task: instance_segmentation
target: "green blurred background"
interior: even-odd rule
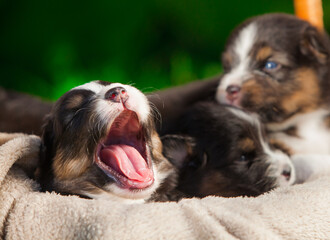
[[[103,0],[94,1],[60,0],[0,0],[0,62],[0,86],[37,95],[52,101],[74,86],[96,79],[132,84],[143,91],[148,92],[182,84],[193,80],[206,78],[221,72],[220,55],[227,37],[232,29],[247,18],[256,15],[272,12],[280,12],[293,13],[293,0],[275,0],[271,1],[259,0],[233,0],[229,1],[219,0],[140,0],[115,1]],[[330,27],[330,0],[323,1],[326,28]]]

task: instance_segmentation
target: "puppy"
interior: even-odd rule
[[[163,154],[175,165],[179,173],[177,190],[187,197],[203,197],[209,195],[216,195],[225,197],[246,196],[256,196],[279,186],[286,186],[292,184],[295,179],[295,171],[288,155],[281,151],[270,146],[265,138],[263,128],[258,118],[254,115],[248,114],[243,111],[233,107],[220,105],[211,101],[197,104],[193,107],[183,116],[182,127],[184,135],[169,135],[162,137],[163,147]]]
[[[251,112],[257,113],[265,124],[270,137],[281,141],[289,147],[293,154],[317,154],[329,159],[330,151],[330,65],[329,57],[330,51],[330,42],[326,33],[319,31],[308,23],[293,16],[282,14],[268,14],[247,20],[233,31],[227,42],[222,58],[224,74],[217,89],[216,98],[218,102],[233,105]]]
[[[64,194],[74,194],[90,198],[99,198],[115,200],[119,201],[157,199],[157,189],[166,190],[169,186],[161,186],[165,178],[170,178],[174,172],[171,165],[162,155],[162,144],[155,130],[151,109],[147,98],[134,87],[117,83],[111,83],[100,81],[95,81],[74,88],[65,94],[55,103],[44,127],[42,138],[41,159],[38,177],[44,190],[53,191]],[[171,184],[170,180],[167,184]]]

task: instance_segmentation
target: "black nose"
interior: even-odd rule
[[[117,88],[113,88],[107,91],[105,95],[105,98],[114,102],[126,102],[126,101],[128,98],[129,97],[125,88],[121,87],[115,87]]]
[[[231,95],[234,95],[240,92],[241,88],[240,86],[236,85],[230,85],[226,88],[226,92]]]

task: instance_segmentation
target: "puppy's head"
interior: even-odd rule
[[[217,195],[227,197],[242,196],[255,196],[270,190],[275,187],[289,185],[293,183],[295,179],[295,172],[292,164],[288,156],[281,151],[273,149],[265,140],[262,127],[257,117],[248,114],[236,108],[220,106],[212,103],[203,103],[198,105],[191,109],[186,116],[185,127],[187,136],[177,136],[169,135],[162,138],[164,155],[179,169],[179,184],[177,188],[189,196],[196,196],[201,197],[209,195]]]
[[[43,143],[41,160],[40,180],[46,190],[54,190],[61,193],[76,194],[93,198],[132,199],[146,199],[152,194],[169,170],[167,163],[161,153],[161,143],[155,130],[150,107],[146,97],[134,87],[117,83],[110,83],[99,81],[94,81],[75,88],[66,93],[56,102],[52,111],[47,120],[42,137]]]
[[[216,99],[221,103],[229,104],[240,107],[259,114],[264,122],[280,122],[297,113],[309,112],[329,100],[330,82],[328,78],[330,43],[326,34],[320,32],[308,23],[293,16],[282,14],[268,14],[248,20],[234,30],[229,38],[222,57],[224,73],[217,90]]]

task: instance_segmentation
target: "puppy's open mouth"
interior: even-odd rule
[[[113,122],[106,138],[99,143],[97,149],[95,159],[96,164],[109,176],[113,178],[121,188],[133,190],[134,189],[144,189],[153,184],[154,178],[151,161],[149,158],[143,128],[140,123],[137,115],[134,111],[128,110],[124,110]]]

